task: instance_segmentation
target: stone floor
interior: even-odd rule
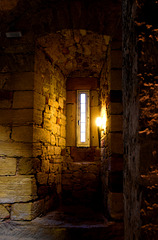
[[[45,216],[39,217],[30,222],[13,222],[9,221],[0,223],[0,240],[36,240],[34,239],[43,240],[104,240],[123,240],[123,224],[118,222],[107,222],[107,221],[102,214],[87,208],[77,206],[79,207],[65,207],[49,213]]]

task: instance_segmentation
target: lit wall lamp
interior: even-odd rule
[[[100,143],[101,135],[101,131],[103,131],[104,132],[106,128],[106,115],[103,115],[103,117],[97,117],[96,119],[96,123],[98,130],[98,135],[99,147],[100,149],[101,144]]]

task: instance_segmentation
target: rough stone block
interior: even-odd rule
[[[104,37],[104,43],[105,45],[109,45],[110,37],[111,36],[106,35],[102,36]]]
[[[121,171],[117,171],[113,172],[109,172],[108,178],[108,182],[109,190],[114,193],[122,193],[123,191],[123,172]]]
[[[32,144],[30,143],[23,143],[7,142],[2,142],[1,145],[0,151],[0,155],[5,155],[9,157],[32,157]]]
[[[66,128],[67,126],[66,130],[68,134],[67,135],[66,142],[67,140],[66,145],[69,146],[75,146],[76,138],[76,104],[67,104],[67,123]]]
[[[112,70],[111,73],[110,89],[111,90],[121,90],[122,88],[122,71],[120,70]]]
[[[34,169],[34,165],[33,161],[36,161],[32,158],[22,158],[19,160],[18,169],[18,173],[21,174],[30,175],[28,174],[33,174],[35,167]]]
[[[11,109],[1,109],[0,112],[0,124],[22,124],[20,125],[25,124],[32,123],[33,119],[33,110],[31,109],[19,109],[15,110]]]
[[[108,111],[109,109],[109,113],[112,115],[113,113],[113,115],[118,114],[122,114],[123,112],[123,108],[122,103],[116,103],[112,102],[114,103],[111,102]]]
[[[60,125],[57,124],[56,128],[57,126],[57,135],[60,136],[61,136],[61,129]]]
[[[11,203],[20,202],[24,201],[24,202],[32,200],[37,198],[37,191],[36,182],[33,176],[24,176],[18,175],[20,176],[0,176],[0,203]]]
[[[56,158],[54,162],[55,162],[55,163],[53,167],[53,170],[56,175],[61,174],[61,162],[59,157],[57,161]]]
[[[50,143],[50,132],[45,129],[42,129],[44,128],[34,126],[33,129],[33,142],[39,142]]]
[[[12,100],[0,100],[0,108],[11,108],[12,102]]]
[[[25,54],[21,52],[22,53],[9,53],[5,55],[0,55],[0,60],[2,65],[3,62],[2,68],[3,66],[3,72],[15,72],[13,73],[19,72],[23,73],[24,72],[32,72],[34,69],[34,55],[29,52],[30,53],[25,53]]]
[[[11,219],[14,220],[32,220],[31,215],[31,211],[32,203],[16,203],[12,205],[11,214]]]
[[[110,90],[110,101],[113,102],[122,103],[122,91],[120,90]]]
[[[122,171],[123,169],[123,156],[119,154],[117,155],[115,155],[114,154],[110,157],[110,161],[109,170],[112,171]]]
[[[42,155],[42,143],[33,143],[33,157],[37,157],[41,155]]]
[[[58,125],[56,124],[52,124],[52,131],[54,135],[55,133],[55,136],[58,132]]]
[[[60,138],[59,141],[59,146],[61,147],[65,147],[66,145],[66,140],[64,138]]]
[[[115,193],[109,192],[108,197],[108,208],[110,216],[114,219],[118,219],[119,220],[123,218],[123,194],[121,193]]]
[[[16,203],[12,205],[11,214],[11,220],[18,220],[16,221],[23,220],[32,220],[42,213],[43,213],[44,205],[44,200],[40,200],[32,203]]]
[[[80,29],[80,33],[82,36],[86,36],[87,32],[86,30]]]
[[[4,219],[9,218],[10,214],[8,208],[3,205],[0,205],[0,219]]]
[[[34,90],[39,93],[42,93],[43,91],[43,83],[42,74],[37,72],[35,72],[34,77]]]
[[[111,49],[114,50],[121,50],[122,48],[122,41],[112,41],[111,44]]]
[[[54,103],[54,106],[57,110],[59,108],[59,104],[56,100]]]
[[[87,162],[93,162],[94,160],[95,151],[94,148],[83,148],[71,147],[71,157],[72,157],[74,162],[83,162],[84,160],[84,165],[83,166],[81,165],[82,167],[87,165],[85,163],[90,164]]]
[[[1,141],[5,141],[10,139],[10,136],[11,128],[10,128],[6,126],[0,126],[0,139]]]
[[[111,149],[111,153],[123,154],[123,138],[122,133],[109,133],[109,144]]]
[[[108,118],[108,123],[110,124],[107,124],[108,128],[109,128],[110,132],[115,132],[122,131],[123,129],[123,117],[120,115],[111,115],[109,119]]]
[[[64,99],[61,97],[59,97],[59,107],[63,109],[64,107]]]
[[[44,122],[43,127],[49,131],[52,131],[53,127],[53,123],[57,122],[56,121],[56,117],[53,117],[53,115],[50,119],[46,118],[44,118]]]
[[[40,172],[38,173],[37,174],[37,180],[40,185],[47,185],[48,178],[48,174]]]
[[[60,124],[65,127],[66,125],[66,120],[64,114],[62,117],[61,115]],[[64,118],[63,119],[63,117],[64,117]]]
[[[113,68],[120,69],[122,68],[122,51],[118,50],[112,50],[111,53],[111,66],[112,70]]]
[[[44,201],[45,200],[41,200],[33,202],[32,207],[31,215],[31,219],[33,219],[40,215],[42,212],[43,214],[44,208],[45,207],[44,204],[45,204]]]
[[[61,147],[55,147],[55,155],[60,155],[61,153]]]
[[[13,127],[12,130],[12,138],[14,141],[27,142],[32,142],[33,140],[33,126],[20,126],[18,127]]]
[[[16,173],[16,160],[17,159],[13,158],[0,157],[0,167],[1,165],[0,170],[0,175],[15,175]]]
[[[43,96],[43,95],[36,92],[34,92],[34,108],[39,110],[43,111],[45,107],[45,96]]]
[[[54,155],[55,151],[55,147],[50,145],[49,147],[48,145],[48,155]]]
[[[53,107],[54,101],[54,99],[53,98],[49,98],[48,101],[48,105],[45,105],[49,107],[47,108],[48,112],[49,112],[50,107],[49,109],[50,106]],[[45,102],[47,103],[47,97]],[[46,110],[46,112],[47,112],[47,111]]]
[[[34,123],[38,124],[36,125],[41,125],[42,123],[42,111],[35,109],[33,111],[33,119]]]
[[[12,100],[13,98],[13,91],[9,91],[4,89],[0,89],[0,101],[7,100]]]
[[[16,91],[15,93],[14,91],[13,102],[13,108],[33,108],[33,91]]]
[[[55,145],[55,137],[52,133],[51,137],[50,142],[51,140],[51,145]]]
[[[51,184],[55,182],[55,174],[54,173],[50,173],[49,175],[48,182],[49,185],[53,185]]]
[[[50,165],[49,166],[49,161],[44,159],[42,159],[41,170],[42,172],[49,173]]]
[[[34,72],[25,72],[21,73],[14,73],[5,75],[5,78],[7,78],[6,84],[5,85],[5,89],[10,90],[33,90],[33,86]],[[3,77],[4,79],[4,75],[3,73]],[[1,80],[1,76],[0,78]]]

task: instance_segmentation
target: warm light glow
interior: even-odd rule
[[[106,131],[106,123],[107,121],[106,108],[102,108],[101,117],[97,117],[96,120],[96,124],[98,128],[99,126],[101,131]]]
[[[99,127],[101,127],[102,121],[101,117],[97,117],[96,120],[96,125]]]
[[[101,129],[102,131],[106,131],[107,115],[106,108],[105,104],[103,107],[102,105],[101,116],[102,121],[101,125]]]
[[[104,114],[102,118],[102,128],[105,132],[106,127],[106,123],[107,119],[106,118],[106,114]]]

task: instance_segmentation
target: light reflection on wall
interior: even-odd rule
[[[106,128],[107,116],[106,105],[104,105],[103,107],[102,105],[101,114],[101,129],[102,135],[105,131],[106,133]]]

